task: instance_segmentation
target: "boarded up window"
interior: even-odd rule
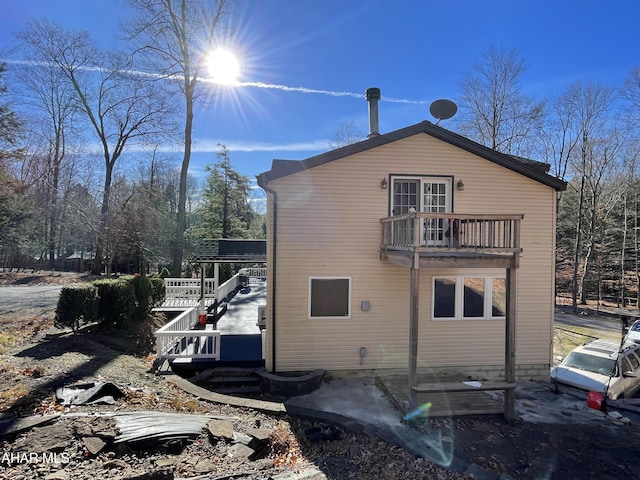
[[[350,290],[351,278],[310,278],[310,318],[316,318],[320,317],[324,318],[331,317],[350,318]]]

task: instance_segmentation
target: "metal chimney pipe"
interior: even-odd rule
[[[378,102],[381,97],[381,93],[379,88],[373,87],[367,89],[365,97],[369,105],[369,131],[368,138],[380,135],[379,130]]]

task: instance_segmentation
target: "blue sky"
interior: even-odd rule
[[[241,83],[258,85],[226,87],[214,104],[198,107],[195,116],[195,148],[190,171],[200,177],[206,164],[216,162],[217,142],[229,146],[234,168],[251,177],[270,168],[272,158],[301,159],[326,151],[330,137],[341,122],[353,120],[366,135],[368,127],[364,90],[371,86],[381,87],[380,129],[383,133],[431,118],[428,105],[438,98],[458,99],[457,83],[463,71],[470,69],[491,45],[517,50],[528,66],[522,80],[525,93],[541,97],[555,93],[577,80],[590,80],[618,87],[632,68],[640,66],[639,3],[630,1],[560,0],[451,0],[446,2],[426,0],[240,0],[236,17],[238,29],[233,48],[242,66]],[[16,43],[12,33],[23,30],[28,20],[45,18],[67,27],[88,30],[101,46],[108,48],[117,45],[118,15],[127,16],[122,0],[0,0],[0,51]]]

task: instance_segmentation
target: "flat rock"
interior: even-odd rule
[[[246,434],[238,432],[233,432],[233,443],[238,444],[249,445],[253,439],[252,437]]]
[[[246,445],[240,443],[232,445],[227,450],[229,454],[235,457],[248,458],[254,455],[255,451]]]
[[[103,450],[106,445],[105,441],[98,437],[83,437],[83,443],[88,452],[92,455],[96,455],[98,453]]]
[[[195,472],[200,473],[206,473],[214,470],[215,466],[214,462],[208,459],[205,459],[200,461],[196,464],[194,468]]]
[[[118,459],[113,459],[107,461],[102,464],[103,468],[108,469],[112,469],[116,468],[125,469],[129,468],[129,466],[125,461]]]
[[[37,453],[61,451],[67,449],[74,439],[74,431],[66,424],[58,422],[56,424],[35,428],[28,433],[22,445],[22,450],[26,449],[30,452]]]
[[[271,434],[271,430],[263,428],[252,428],[248,429],[246,433],[252,438],[252,441],[248,444],[251,448],[258,449],[262,447],[268,443]]]
[[[233,426],[231,422],[226,420],[212,420],[207,423],[207,428],[211,436],[216,439],[221,439],[229,441],[234,441],[234,433]]]
[[[54,472],[50,473],[44,477],[44,480],[68,480],[69,478],[69,474],[62,470],[61,470]]]

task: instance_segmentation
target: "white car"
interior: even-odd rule
[[[555,386],[557,391],[566,386],[571,391],[576,389],[585,393],[593,391],[601,393],[605,398],[616,399],[626,397],[633,397],[640,388],[640,344],[626,342],[622,345],[618,342],[610,340],[599,339],[575,348],[560,364],[551,371],[551,381]]]
[[[636,343],[640,343],[640,320],[636,320],[629,329],[628,331],[625,339],[628,341]]]

